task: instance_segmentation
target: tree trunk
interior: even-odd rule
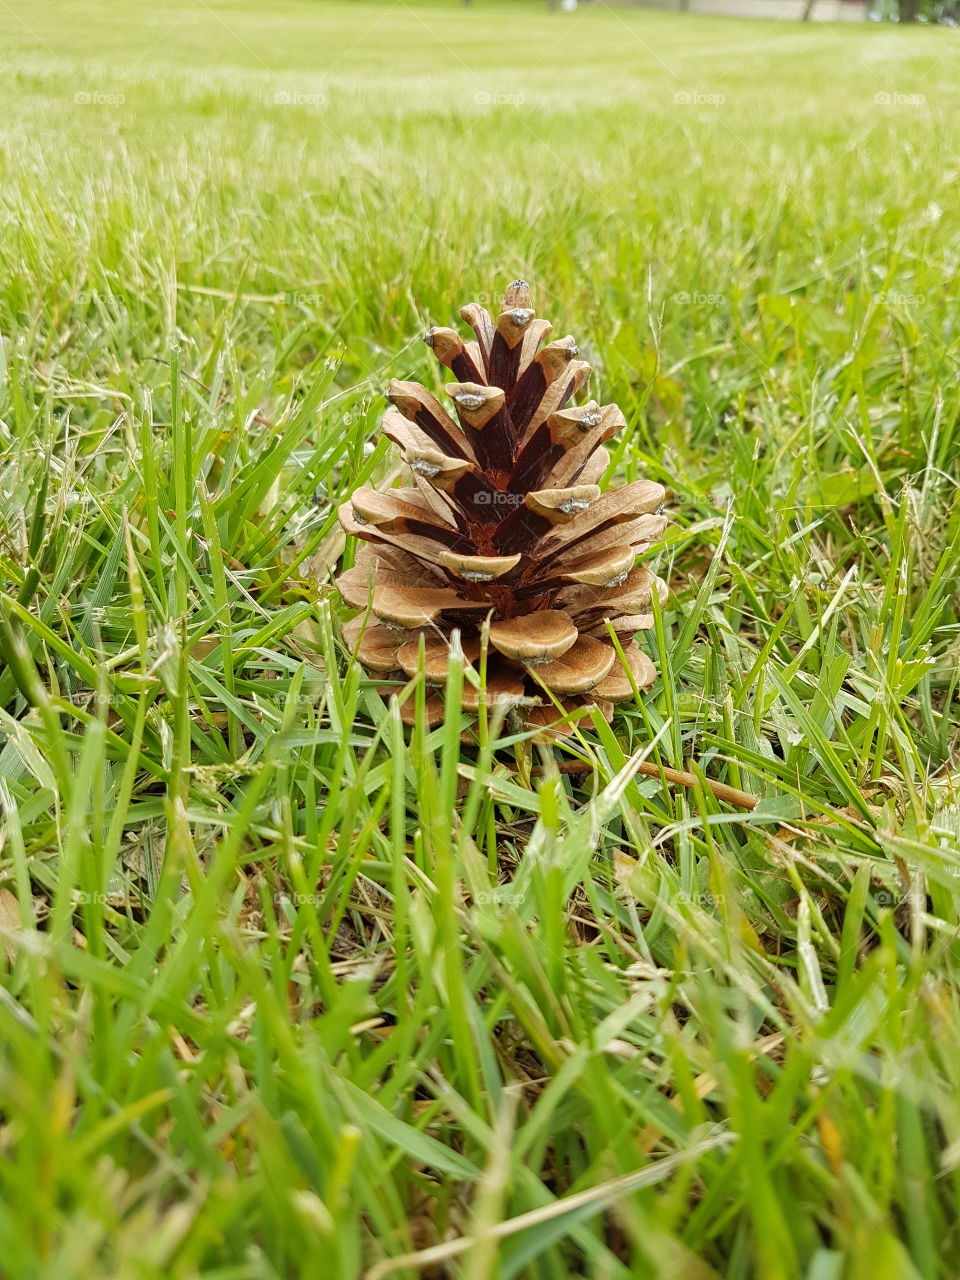
[[[899,19],[901,23],[915,23],[917,20],[918,6],[918,0],[900,0],[899,9]]]

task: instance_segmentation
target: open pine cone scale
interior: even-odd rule
[[[423,672],[431,684],[443,685],[454,636],[468,662],[478,661],[483,623],[489,620],[486,702],[504,699],[534,728],[558,719],[551,695],[568,708],[595,704],[609,717],[613,703],[651,686],[657,672],[632,637],[653,624],[652,597],[665,601],[667,585],[636,561],[664,532],[663,486],[643,480],[601,494],[599,483],[610,461],[604,446],[626,423],[616,405],[570,404],[591,374],[571,337],[544,343],[552,326],[534,314],[525,282],[510,285],[496,320],[478,303],[461,308],[476,337],[467,342],[452,328],[433,328],[425,340],[456,380],[445,384],[455,417],[427,390],[416,382],[392,381],[382,430],[401,450],[413,484],[385,491],[362,487],[338,511],[345,532],[365,541],[354,565],[336,580],[343,600],[363,613],[344,627],[344,638],[363,666],[380,675]],[[433,694],[427,701],[428,719],[442,718],[443,700]],[[465,684],[464,709],[477,707],[477,690]],[[624,653],[625,665],[610,638],[612,628]]]

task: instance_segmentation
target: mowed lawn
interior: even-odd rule
[[[958,752],[960,36],[951,30],[776,24],[592,6],[564,15],[540,5],[223,0],[182,5],[4,0],[0,111],[0,1273],[15,1280],[405,1276],[779,1280],[950,1280],[960,1274],[960,766]],[[673,593],[644,641],[662,673],[652,692],[554,751],[515,737],[465,748],[456,699],[439,729],[413,729],[345,655],[330,574],[343,554],[335,508],[356,484],[388,476],[394,459],[375,433],[390,376],[443,381],[419,335],[519,277],[596,368],[590,392],[628,416],[609,478],[663,481],[673,522],[655,564]],[[757,796],[753,810],[732,805],[710,782]],[[693,773],[693,787],[642,771],[650,765]]]

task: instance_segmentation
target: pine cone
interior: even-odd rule
[[[525,281],[511,284],[496,322],[478,303],[461,309],[476,338],[466,343],[453,328],[432,328],[424,339],[456,379],[444,388],[455,406],[457,422],[420,383],[392,381],[382,431],[400,447],[414,486],[380,491],[363,486],[338,511],[344,531],[366,541],[355,562],[336,582],[345,603],[364,612],[344,627],[345,639],[365,669],[379,674],[419,672],[420,636],[425,640],[425,680],[443,686],[454,631],[468,661],[479,659],[483,621],[490,619],[486,690],[487,704],[505,698],[532,726],[552,724],[559,716],[546,688],[566,707],[599,705],[609,717],[613,703],[653,684],[656,670],[632,637],[652,625],[651,595],[666,599],[666,584],[635,561],[665,531],[662,485],[642,480],[602,494],[598,484],[610,460],[603,444],[626,424],[619,408],[594,402],[566,407],[591,374],[571,336],[542,345],[552,326],[535,315]],[[433,694],[426,703],[431,723],[443,717],[442,698]],[[477,691],[465,682],[464,708],[476,708]],[[629,674],[610,640],[608,621],[623,648]]]

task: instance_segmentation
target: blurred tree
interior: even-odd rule
[[[872,0],[869,7],[869,15],[874,21],[908,23],[921,23],[931,25],[944,25],[954,27],[960,25],[960,0]]]

